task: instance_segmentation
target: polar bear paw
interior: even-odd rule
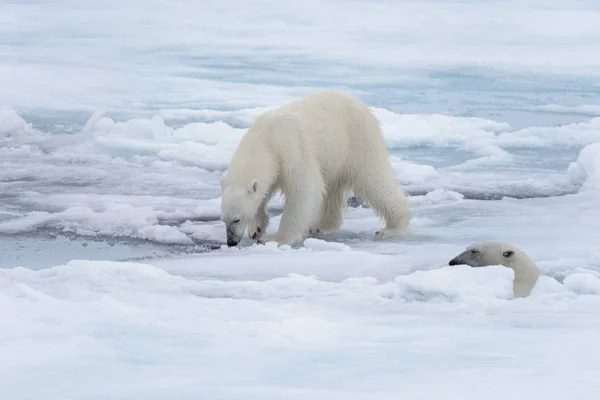
[[[292,246],[298,243],[302,242],[302,235],[289,235],[285,236],[277,235],[273,236],[269,235],[265,235],[256,243],[261,244],[265,244],[272,241],[277,242],[278,246],[282,246],[287,245]]]
[[[276,239],[275,235],[269,235],[265,234],[259,239],[258,239],[256,243],[262,245],[266,244],[267,242],[276,241]]]
[[[336,233],[340,230],[338,224],[329,224],[327,225],[323,225],[315,227],[309,229],[309,235],[314,236],[325,236],[332,235]]]
[[[250,238],[257,241],[261,240],[266,231],[269,224],[269,215],[265,211],[261,210],[261,211],[257,212],[256,216],[251,220],[248,226],[248,234]]]
[[[335,232],[334,230],[329,230],[322,228],[313,228],[309,229],[309,234],[312,236],[324,236],[329,235]]]
[[[380,230],[376,231],[374,236],[378,239],[386,239],[398,236],[401,234],[402,230],[400,229],[385,228]]]
[[[249,235],[251,239],[255,240],[260,241],[263,236],[263,229],[260,225],[256,225],[256,226],[249,229]]]

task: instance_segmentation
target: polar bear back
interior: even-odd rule
[[[379,123],[368,106],[352,95],[336,90],[322,90],[308,95],[269,112],[260,115],[243,139],[254,144],[263,143],[280,159],[279,163],[285,165],[295,164],[288,158],[298,156],[306,160],[314,158],[326,180],[337,179],[342,175],[353,176],[365,168],[364,160],[374,161],[385,158],[383,165],[389,164],[386,143],[380,129]],[[240,146],[240,148],[249,148],[250,146]],[[244,160],[249,157],[238,158]]]

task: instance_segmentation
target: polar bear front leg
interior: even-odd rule
[[[268,202],[270,201],[270,197],[268,195],[263,201],[259,207],[256,214],[253,219],[249,222],[247,230],[248,231],[248,235],[251,239],[259,241],[267,231],[270,219],[267,209]]]
[[[255,216],[248,226],[248,234],[251,239],[256,240],[260,240],[266,232],[268,227],[270,218],[267,211],[262,207],[260,207]]]
[[[303,174],[302,178],[295,177],[294,182],[295,184],[288,187],[285,194],[286,198],[282,216],[275,239],[280,245],[286,244],[291,245],[295,244],[303,239],[308,232],[310,227],[316,220],[319,215],[324,199],[324,186],[320,175]]]
[[[274,185],[268,192],[265,197],[262,201],[253,219],[249,222],[247,230],[248,236],[252,239],[257,241],[257,243],[261,243],[266,240],[261,240],[267,231],[269,225],[270,219],[267,207],[268,207],[268,204],[278,190],[278,186]]]

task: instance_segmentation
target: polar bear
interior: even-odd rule
[[[538,279],[541,274],[540,270],[534,262],[520,249],[513,245],[500,241],[484,241],[470,246],[463,252],[449,261],[449,265],[468,265],[472,267],[480,267],[496,265],[502,265],[512,269],[514,272],[513,289],[515,297],[525,297],[530,294]]]
[[[292,245],[302,240],[307,234],[324,235],[335,233],[341,228],[348,190],[353,190],[355,195],[370,205],[386,223],[386,228],[376,231],[376,237],[387,238],[401,234],[407,229],[412,215],[410,204],[402,188],[395,178],[379,123],[369,107],[353,95],[337,90],[321,90],[258,116],[241,140],[234,154],[226,175],[221,178],[222,195],[221,218],[226,225],[227,245],[232,246],[238,245],[247,227],[249,236],[258,241],[275,240],[280,245]],[[276,235],[263,238],[269,222],[267,204],[279,190],[283,193],[285,200],[282,217]]]

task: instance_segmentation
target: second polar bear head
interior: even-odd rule
[[[515,296],[520,297],[528,296],[531,292],[541,272],[534,262],[520,249],[513,245],[500,241],[486,241],[471,245],[464,251],[449,261],[449,265],[468,265],[472,267],[482,267],[496,265],[502,265],[512,269],[514,273],[513,287]]]
[[[262,201],[262,196],[258,193],[259,185],[258,180],[253,180],[244,186],[229,184],[226,177],[221,178],[222,197],[221,208],[221,220],[226,224],[227,246],[236,246],[241,240],[249,223],[253,220]]]
[[[468,265],[472,267],[483,267],[493,265],[502,265],[510,268],[515,269],[522,263],[534,263],[521,250],[507,243],[499,241],[486,241],[471,245],[463,252],[450,260],[449,265],[457,265],[461,264]]]

